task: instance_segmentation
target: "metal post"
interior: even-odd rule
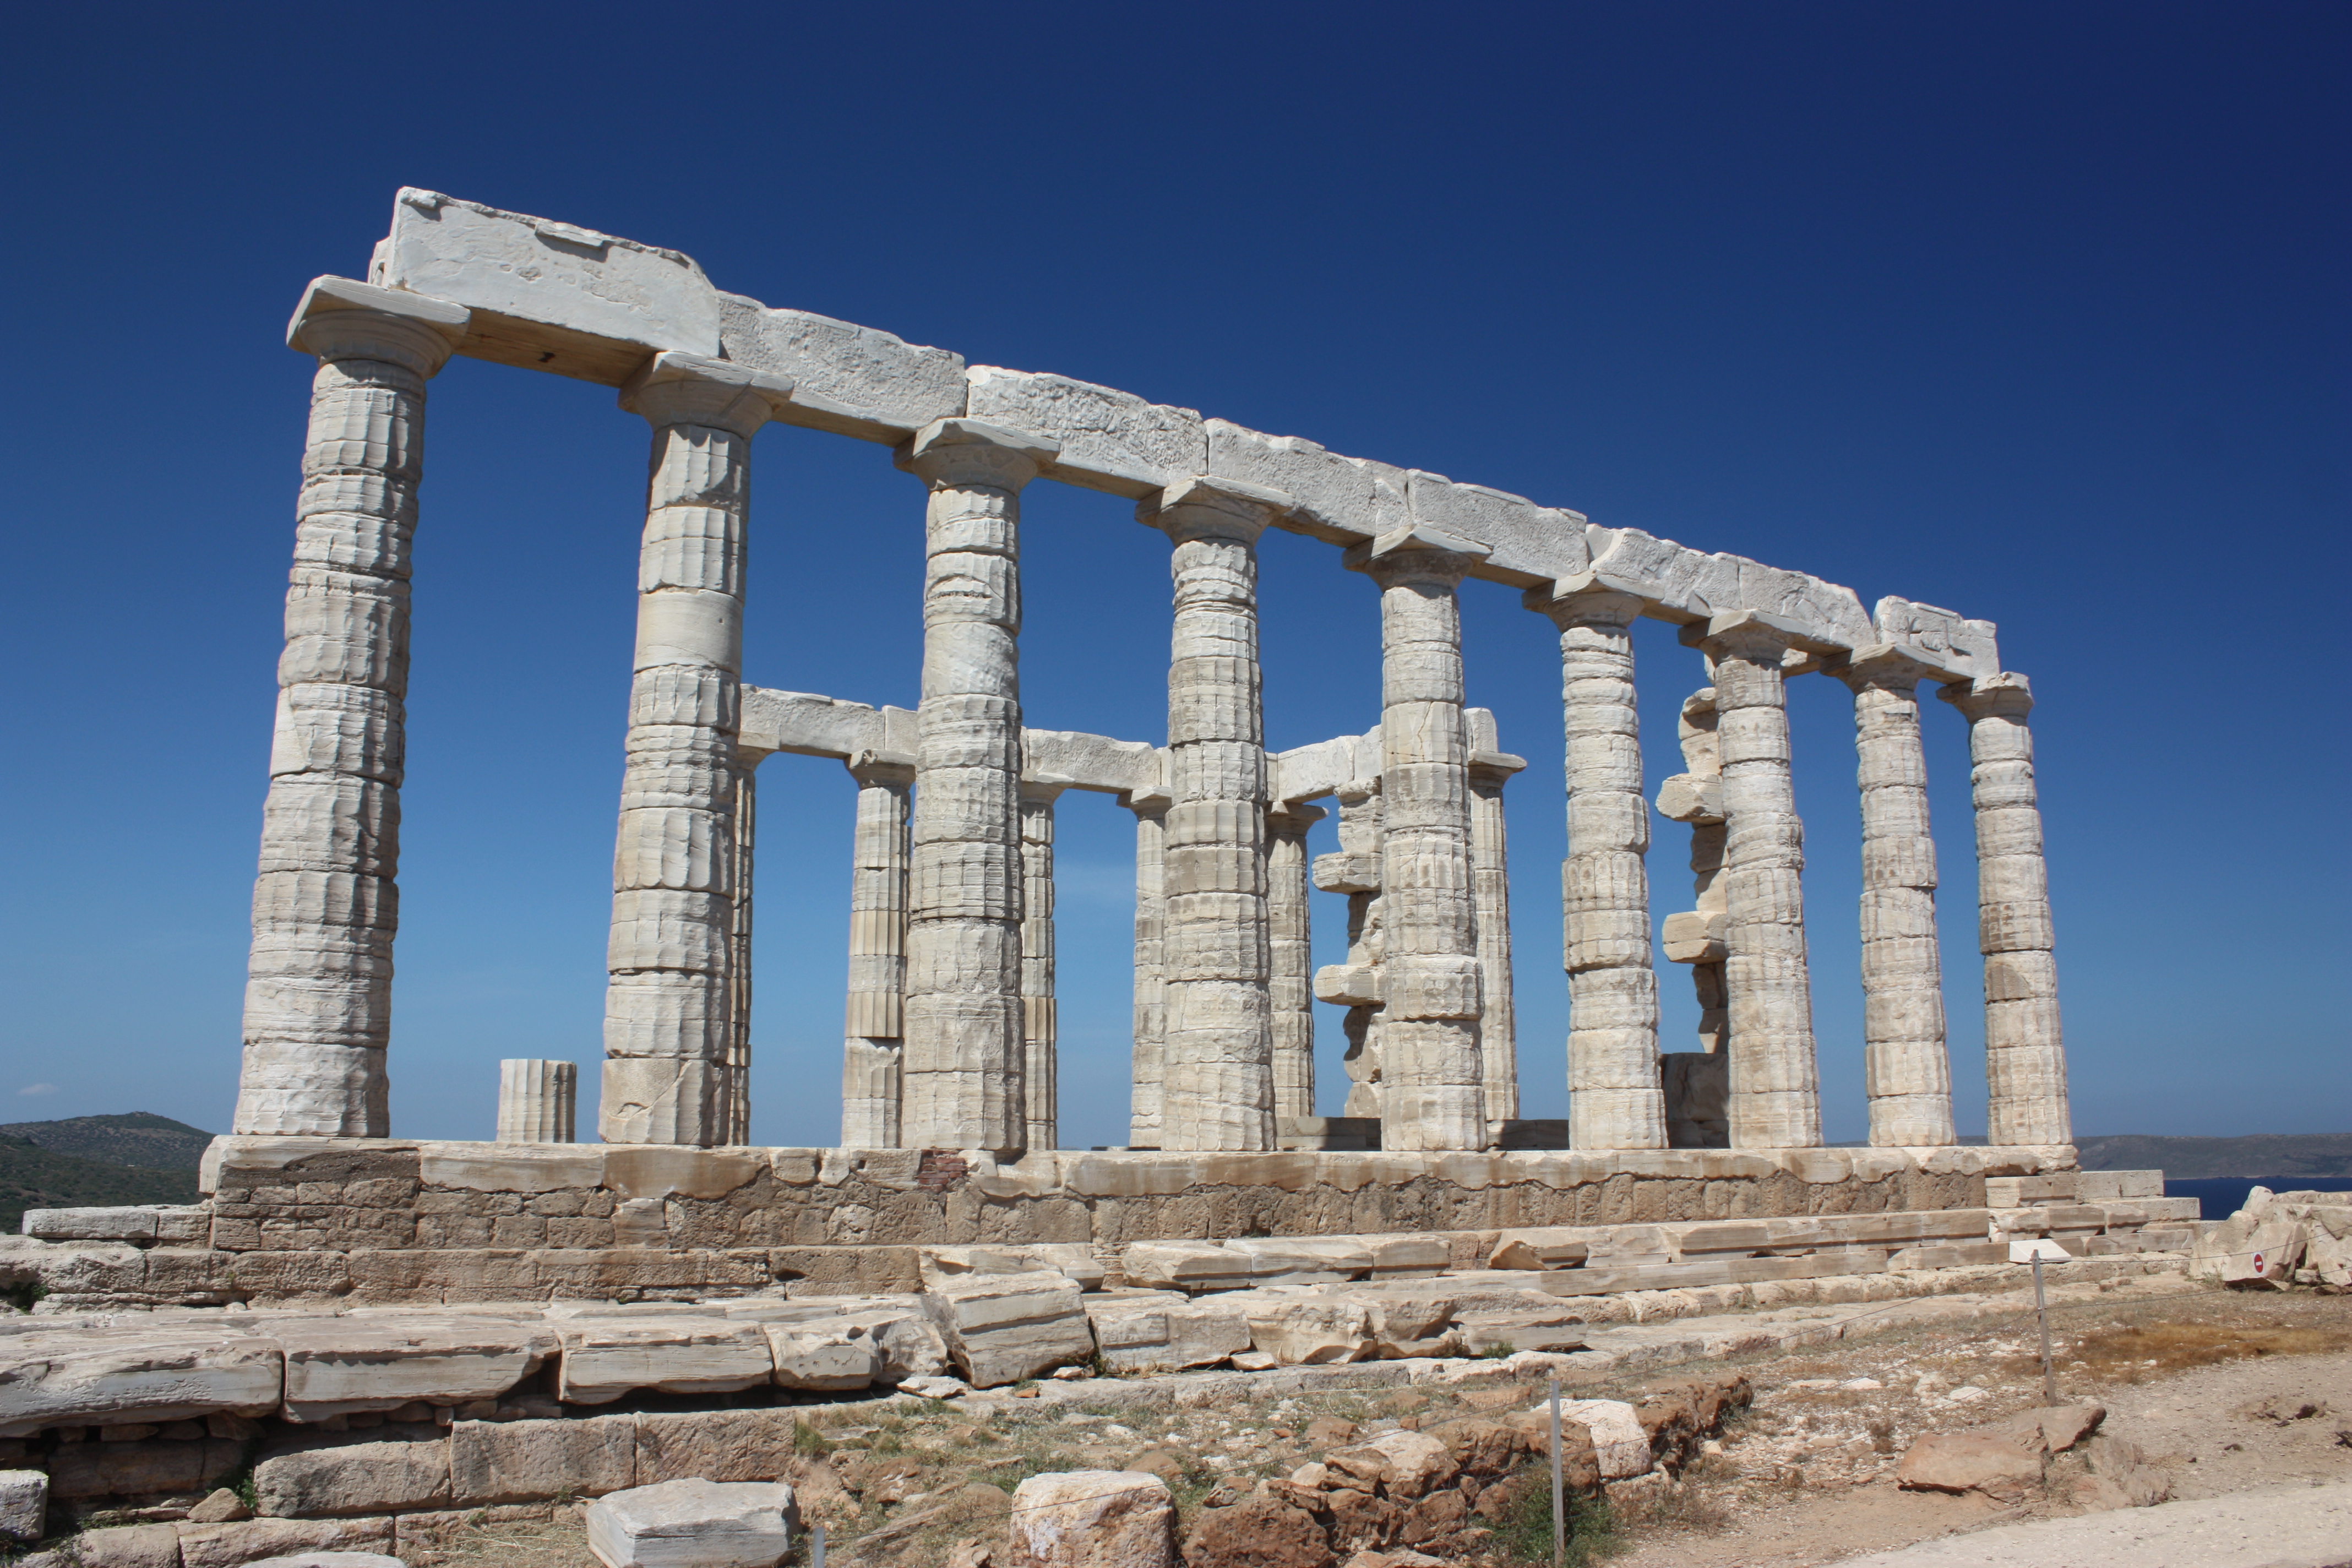
[[[812,1541],[809,1568],[824,1568],[825,1559],[825,1527],[821,1523],[814,1526],[811,1532]]]
[[[1559,1386],[1557,1377],[1549,1381],[1549,1395],[1550,1451],[1552,1523],[1554,1540],[1553,1568],[1561,1568],[1564,1562],[1564,1506],[1560,1432]]]
[[[2046,1405],[2056,1406],[2058,1401],[2054,1380],[2042,1279],[2042,1261],[2038,1247],[2032,1262],[2037,1313],[2039,1321],[2041,1354]]]

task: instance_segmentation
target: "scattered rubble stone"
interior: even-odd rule
[[[1166,1485],[1157,1477],[1133,1471],[1084,1470],[1033,1476],[1022,1481],[1012,1497],[1010,1568],[1171,1568],[1176,1556],[1174,1500]]]

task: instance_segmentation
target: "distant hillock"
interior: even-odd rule
[[[55,1153],[109,1163],[160,1170],[195,1170],[213,1134],[154,1113],[135,1112],[0,1125],[0,1138],[21,1140]]]
[[[29,1208],[94,1206],[154,1203],[186,1204],[198,1199],[195,1170],[162,1170],[111,1163],[54,1152],[18,1137],[0,1136],[0,1232],[19,1233],[24,1212]]]
[[[2161,1169],[2169,1179],[2182,1180],[2309,1176],[2352,1177],[2352,1133],[2294,1135],[2264,1134],[2226,1138],[2127,1135],[2077,1140],[2080,1167],[2092,1171]]]

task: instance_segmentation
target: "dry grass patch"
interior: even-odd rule
[[[2217,1322],[2170,1321],[2105,1328],[2074,1337],[2063,1357],[2069,1364],[2080,1366],[2103,1380],[2129,1384],[2170,1375],[2197,1367],[2257,1356],[2319,1354],[2352,1349],[2352,1326],[2335,1328],[2251,1325]],[[2038,1370],[2038,1360],[2019,1359],[2009,1369],[2018,1376]]]

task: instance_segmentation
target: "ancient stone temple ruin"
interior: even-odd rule
[[[2196,1204],[2161,1197],[2160,1174],[2075,1169],[2024,676],[2002,668],[1989,622],[1655,538],[1472,483],[1362,459],[1054,374],[986,367],[872,330],[722,292],[680,253],[411,188],[362,279],[318,279],[295,310],[289,342],[317,362],[259,868],[236,1124],[208,1153],[197,1205],[36,1212],[0,1252],[0,1282],[39,1306],[0,1341],[0,1439],[81,1508],[211,1485],[253,1441],[295,1444],[255,1470],[265,1500],[331,1458],[316,1433],[408,1422],[416,1471],[352,1461],[331,1513],[402,1519],[718,1473],[693,1455],[725,1450],[743,1479],[772,1479],[792,1438],[674,1402],[838,1399],[954,1372],[982,1388],[1085,1364],[1103,1377],[1218,1366],[1287,1379],[1381,1361],[1402,1380],[1454,1379],[1480,1351],[1517,1349],[1570,1379],[1665,1352],[1593,1326],[1979,1288],[2010,1268],[2010,1237],[2053,1239],[2082,1270],[2178,1268]],[[593,1143],[577,1142],[574,1063],[502,1062],[495,1142],[401,1140],[387,1120],[409,583],[428,380],[457,354],[612,385],[652,438]],[[740,660],[751,453],[772,422],[873,443],[924,497],[923,675],[911,709],[802,692]],[[776,752],[841,760],[856,801],[838,1147],[751,1147],[748,1092],[756,769]],[[1174,586],[1168,709],[1115,737],[1028,728],[1018,685],[1022,494],[1041,480],[1116,493],[1168,542]],[[1504,795],[1521,763],[1466,689],[1457,597],[1470,580],[1505,584],[1559,629],[1566,770],[1566,1050],[1515,1038]],[[1055,812],[1069,790],[1112,795],[1136,826],[1133,1079],[1127,1148],[1059,1148],[1054,920]],[[1852,689],[1860,762],[1867,1146],[1823,1147],[1786,683],[1817,674]],[[1381,605],[1381,707],[1295,751],[1264,747],[1255,552],[1268,527],[1325,542]],[[1990,1139],[1964,1147],[1954,1133],[1919,692],[1957,709],[1972,752]],[[1656,812],[1687,827],[1692,894],[1661,929],[1703,1008],[1697,1040],[1663,1042],[1632,622],[1677,625],[1693,685]],[[1313,1001],[1346,1008],[1346,1114],[1317,1116]],[[1345,897],[1348,961],[1311,970],[1313,892]],[[1519,1117],[1521,1075],[1566,1072],[1566,1125]],[[144,1469],[97,1463],[82,1432],[135,1432]],[[236,1562],[200,1525],[180,1524],[176,1562]],[[1336,808],[1339,851],[1310,858],[1308,828]]]
[[[298,308],[289,341],[318,360],[260,869],[237,1135],[385,1139],[409,538],[416,521],[425,382],[453,353],[609,384],[653,431],[636,646],[619,823],[597,1133],[607,1145],[740,1146],[746,1142],[755,769],[778,751],[842,759],[857,791],[842,1147],[974,1150],[1001,1162],[1056,1147],[1052,823],[1064,790],[1111,793],[1138,820],[1132,1149],[1245,1152],[1356,1143],[1398,1153],[1474,1152],[1543,1141],[1518,1123],[1502,792],[1519,763],[1465,697],[1456,595],[1466,578],[1507,584],[1560,630],[1570,834],[1563,950],[1571,998],[1570,1150],[1813,1149],[1822,1140],[1784,682],[1821,671],[1854,691],[1867,884],[1862,911],[1872,1145],[1953,1145],[1918,692],[1926,684],[1966,715],[1975,762],[1992,1144],[2053,1148],[2070,1138],[2024,677],[2000,669],[1991,625],[1890,596],[1867,614],[1849,589],[1728,554],[1706,554],[1479,486],[1357,458],[1057,376],[983,367],[872,331],[720,292],[677,253],[409,189],[363,282],[321,278]],[[922,690],[912,710],[745,684],[740,657],[751,449],[771,421],[882,444],[927,493]],[[1165,743],[1025,728],[1018,685],[1020,495],[1038,479],[1118,493],[1170,541],[1175,590]],[[1260,718],[1255,544],[1269,526],[1323,539],[1381,597],[1383,708],[1372,731],[1278,754],[1265,752]],[[1689,966],[1704,1012],[1699,1050],[1661,1052],[1630,623],[1643,615],[1678,624],[1706,683],[1684,705],[1683,759],[1657,806],[1690,827],[1696,907],[1664,921],[1665,957]],[[1350,1129],[1315,1119],[1311,996],[1349,1007]],[[500,1139],[539,1142],[570,1121],[568,1075],[510,1063]],[[1349,963],[1307,973],[1308,884],[1349,897]],[[1308,864],[1305,838],[1336,797],[1343,849]]]

